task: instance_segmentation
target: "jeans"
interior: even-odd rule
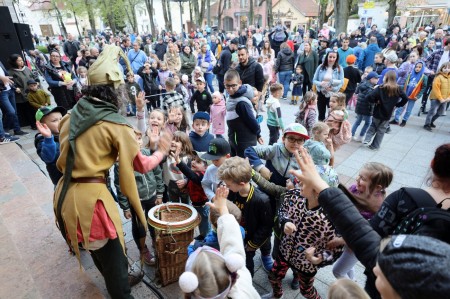
[[[5,136],[4,127],[3,129],[3,124],[2,120],[3,116],[2,110],[0,108],[0,138],[4,138]]]
[[[375,118],[373,118],[372,122],[368,131],[366,135],[364,143],[365,142],[370,143],[371,139],[373,138],[371,145],[373,148],[378,149],[380,146],[382,141],[388,125],[389,125],[389,120],[382,120]]]
[[[403,121],[405,121],[406,122],[409,118],[410,116],[416,101],[414,100],[408,100],[407,105],[406,103],[406,111],[403,117]],[[402,114],[403,110],[405,107],[399,107],[395,109],[394,117],[396,122],[399,122],[401,114]]]
[[[223,94],[225,90],[224,81],[224,75],[218,74],[216,76],[218,83],[219,88],[219,92]]]
[[[204,73],[204,75],[205,81],[206,81],[209,88],[211,95],[214,92],[213,81],[215,75],[212,73]]]
[[[354,279],[354,267],[358,260],[352,251],[346,246],[342,254],[333,266],[333,273],[336,278],[348,278],[352,280]]]
[[[3,111],[4,115],[4,120],[3,124],[6,131],[7,130],[14,129],[15,133],[21,130],[19,124],[17,113],[15,98],[15,94],[13,89],[8,90],[0,92],[0,107]]]
[[[272,145],[277,142],[280,136],[279,129],[280,131],[280,128],[275,126],[267,125],[270,133],[269,141],[269,145]]]
[[[281,71],[278,73],[279,81],[283,86],[284,87],[283,92],[283,98],[286,98],[289,90],[289,86],[292,75],[292,71],[288,70],[290,71]]]
[[[426,118],[425,125],[429,125],[435,121],[438,117],[444,113],[446,107],[446,103],[441,103],[440,101],[436,100],[430,100],[430,108],[428,114]]]
[[[194,207],[197,211],[201,217],[201,221],[199,225],[199,228],[200,234],[205,238],[211,229],[210,223],[209,220],[209,206],[205,205],[203,206],[194,206]]]
[[[355,122],[352,127],[352,136],[355,136],[358,128],[362,121],[364,121],[364,125],[360,133],[360,135],[361,137],[365,135],[367,131],[367,130],[371,124],[372,120],[372,116],[368,115],[365,115],[357,114]]]

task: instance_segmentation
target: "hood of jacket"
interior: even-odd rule
[[[266,106],[267,108],[271,108],[272,105],[278,101],[278,100],[271,96],[269,96],[269,97],[266,101]]]
[[[282,48],[284,49],[280,50],[280,53],[286,56],[290,56],[294,54],[290,48]]]
[[[255,59],[253,57],[249,57],[248,62],[246,65],[244,65],[240,63],[239,65],[240,69],[246,69],[250,67],[253,63],[257,63]]]

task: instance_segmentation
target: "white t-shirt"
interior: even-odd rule
[[[6,75],[2,67],[0,67],[0,76],[4,76]],[[6,90],[4,91],[7,91],[11,89],[9,82],[8,84],[5,84]]]
[[[437,70],[439,70],[443,63],[444,64],[446,62],[450,61],[450,52],[449,50],[445,51],[444,49],[443,55],[442,55],[440,60],[438,66]]]

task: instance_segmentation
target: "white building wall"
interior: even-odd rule
[[[387,2],[374,2],[374,8],[369,9],[365,9],[362,3],[358,4],[359,9],[358,10],[358,14],[360,18],[360,20],[365,19],[367,24],[367,20],[371,18],[372,20],[372,25],[377,25],[378,29],[385,28],[387,27],[388,14],[387,9],[388,11],[388,6]]]

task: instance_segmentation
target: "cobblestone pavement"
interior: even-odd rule
[[[67,253],[67,248],[59,232],[55,227],[52,206],[53,187],[47,176],[45,165],[37,156],[33,145],[35,131],[15,144],[0,145],[0,235],[2,242],[0,249],[0,298],[100,298],[108,296],[102,277],[93,264],[87,253],[82,255],[81,269],[76,259]],[[360,167],[367,161],[378,161],[390,166],[394,171],[394,180],[388,190],[396,190],[403,186],[423,187],[429,174],[429,166],[435,148],[441,144],[450,141],[450,117],[444,116],[436,121],[437,128],[430,132],[423,130],[425,115],[417,117],[417,104],[406,127],[392,126],[392,133],[385,136],[380,151],[372,151],[353,141],[346,145],[336,152],[336,169],[339,174],[341,183],[348,185],[354,182]],[[335,280],[330,266],[320,270],[316,277],[315,285],[321,296],[325,299],[328,286]],[[254,285],[261,294],[267,293],[271,288],[257,254],[255,261],[257,270],[254,277]],[[131,222],[124,220],[129,261],[137,268],[139,253],[132,239]],[[286,125],[294,121],[298,106],[291,106],[288,101],[282,101],[283,119]],[[132,288],[135,298],[157,298],[143,282]],[[176,283],[159,289],[165,298],[180,298],[181,294]],[[298,291],[292,291],[289,286],[293,274],[289,271],[284,282],[286,298],[302,298]],[[365,278],[363,274],[364,268],[358,264],[355,269],[358,283],[364,284]],[[154,268],[145,266],[145,281],[153,283],[154,278]],[[263,137],[268,142],[268,130],[264,120],[262,124]],[[350,121],[354,120],[354,112],[350,111]],[[129,118],[131,122],[136,122],[135,118]]]

